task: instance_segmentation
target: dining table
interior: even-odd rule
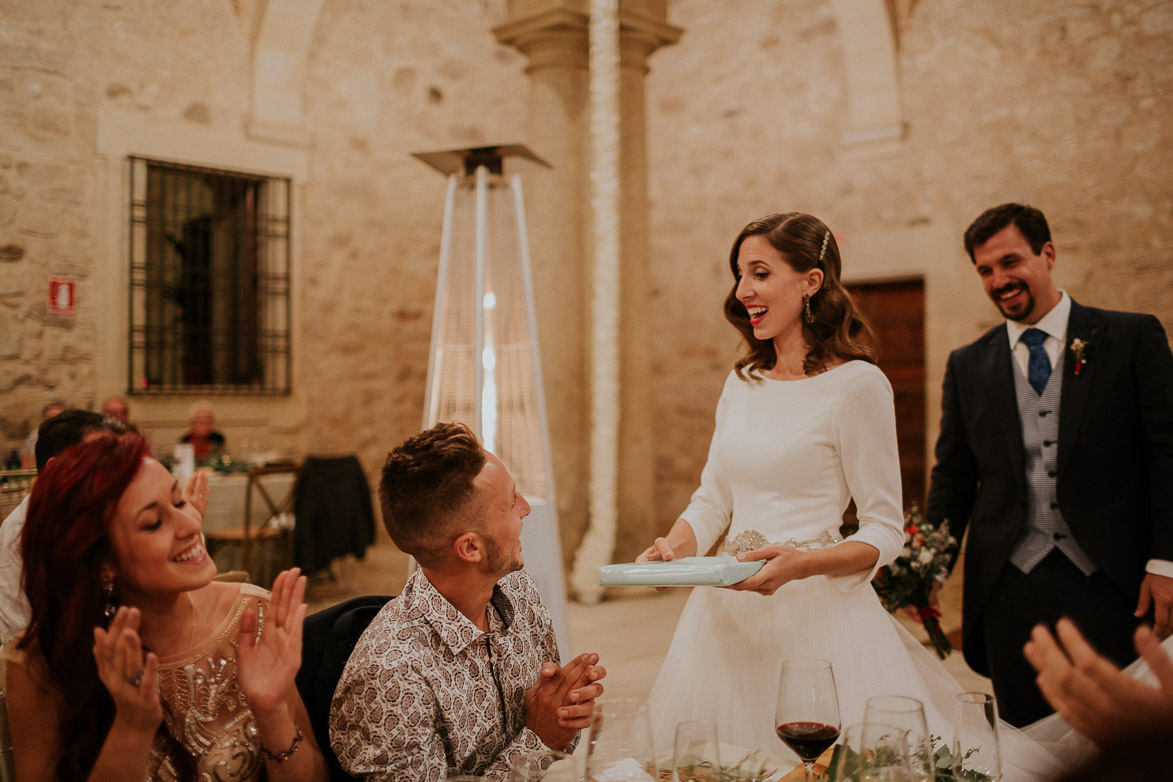
[[[226,473],[210,472],[208,478],[209,495],[204,514],[203,528],[205,533],[243,525],[248,488],[248,472]],[[296,477],[294,473],[269,475],[265,480],[265,488],[276,502],[291,490]],[[259,528],[268,523],[270,512],[258,489],[254,486],[249,525]]]

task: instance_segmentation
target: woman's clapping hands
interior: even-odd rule
[[[258,618],[256,608],[249,608],[242,618],[238,643],[238,665],[237,674],[240,685],[254,711],[263,711],[275,709],[287,701],[301,662],[302,628],[308,605],[303,601],[306,585],[306,576],[301,576],[298,567],[278,574],[273,586],[270,606],[259,639],[257,634]]]
[[[129,729],[153,734],[162,720],[162,707],[156,687],[159,665],[157,655],[148,652],[144,658],[138,631],[142,613],[137,608],[122,606],[118,610],[109,628],[95,627],[93,654],[97,665],[99,677],[114,701],[116,710],[115,719]]]

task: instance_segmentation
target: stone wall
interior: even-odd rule
[[[1047,213],[1058,250],[1057,279],[1077,300],[1096,306],[1153,312],[1173,327],[1173,194],[1167,176],[1173,156],[1169,135],[1173,65],[1173,2],[938,1],[897,3],[899,68],[906,133],[894,155],[867,159],[840,142],[845,123],[844,63],[833,5],[822,0],[790,0],[786,2],[678,0],[671,5],[670,20],[687,31],[679,44],[656,55],[648,82],[653,302],[660,328],[647,340],[662,391],[656,407],[658,513],[666,528],[685,505],[700,475],[720,386],[738,350],[735,336],[719,312],[729,286],[728,247],[745,222],[767,212],[801,210],[821,216],[838,233],[847,280],[916,274],[926,280],[929,448],[936,435],[940,384],[949,350],[973,339],[999,320],[961,247],[961,233],[983,209],[1009,200],[1030,202]]]
[[[217,417],[232,446],[246,440],[298,452],[358,452],[368,470],[376,470],[388,448],[420,427],[445,186],[444,178],[409,156],[411,152],[522,138],[526,87],[520,56],[497,44],[490,29],[504,19],[503,2],[330,0],[324,3],[314,31],[303,92],[309,147],[287,148],[248,138],[252,48],[265,4],[254,0],[187,0],[178,4],[127,0],[4,0],[0,5],[0,357],[0,438],[14,448],[39,421],[42,404],[54,397],[85,408],[126,389],[126,197],[122,152],[169,143],[169,158],[217,166],[228,156],[246,169],[267,170],[267,151],[277,160],[293,159],[294,190],[294,395],[288,399],[217,399]],[[132,416],[166,447],[183,428],[190,398],[130,398]],[[74,277],[78,285],[78,312],[73,320],[47,317],[48,280],[54,276]]]

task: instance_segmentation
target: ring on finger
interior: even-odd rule
[[[138,670],[133,676],[124,676],[125,680],[131,687],[137,688],[141,685],[145,672],[145,668]]]

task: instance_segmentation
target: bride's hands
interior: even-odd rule
[[[651,546],[637,557],[636,562],[641,563],[655,561],[671,561],[677,558],[675,551],[668,539],[663,537],[657,537]],[[665,591],[671,587],[655,587],[656,591]]]
[[[677,558],[674,548],[667,538],[663,537],[657,537],[651,546],[637,557],[636,562],[640,563],[654,561],[671,561]]]
[[[744,562],[766,560],[765,565],[754,575],[725,588],[740,591],[752,591],[769,597],[782,586],[790,581],[804,578],[810,575],[808,565],[809,553],[787,545],[771,544],[761,548],[738,554],[737,559]]]

